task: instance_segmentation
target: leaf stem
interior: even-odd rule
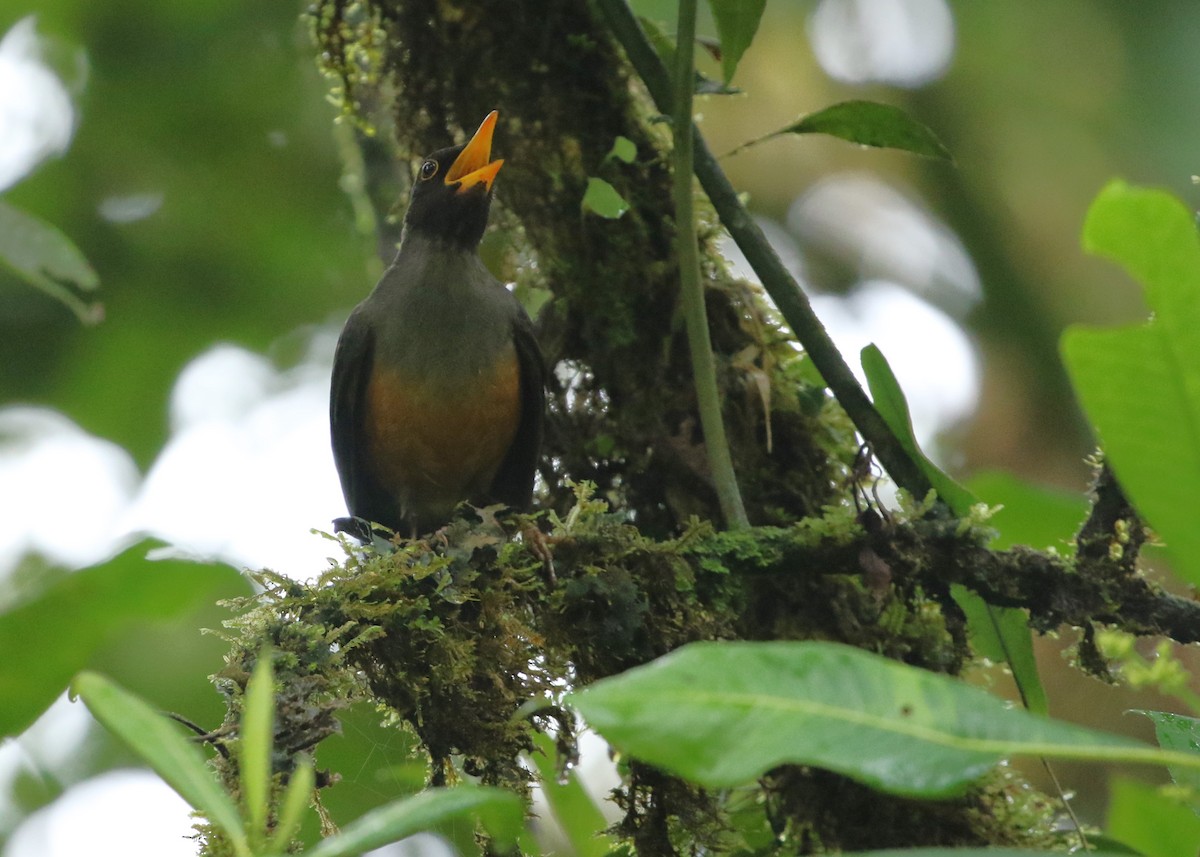
[[[693,206],[693,160],[695,139],[692,132],[693,52],[695,36],[696,0],[679,0],[672,125],[674,141],[673,162],[673,192],[682,300],[700,417],[709,466],[716,487],[723,518],[730,529],[746,529],[749,524],[738,487],[724,427],[700,271],[698,243]]]
[[[923,497],[932,486],[916,461],[907,453],[876,410],[811,307],[809,301],[747,211],[697,129],[693,125],[694,170],[717,213],[832,392],[896,484],[915,496]],[[593,0],[647,88],[660,111],[674,114],[671,81],[663,64],[625,0]]]

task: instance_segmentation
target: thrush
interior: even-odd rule
[[[504,161],[491,159],[491,145],[498,114],[493,110],[467,144],[441,149],[425,158],[416,174],[397,255],[369,296],[351,312],[336,347],[331,390],[330,417],[334,457],[351,519],[338,519],[334,526],[369,541],[373,523],[414,538],[444,525],[463,500],[478,505],[500,503],[519,509],[529,507],[542,438],[544,413],[544,366],[530,319],[514,295],[487,270],[477,252],[487,223],[493,183]]]

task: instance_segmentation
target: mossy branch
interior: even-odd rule
[[[720,218],[836,398],[897,484],[915,496],[924,496],[931,488],[929,480],[884,422],[835,345],[804,294],[743,205],[697,129],[692,126],[696,174]],[[672,84],[663,63],[624,0],[594,0],[661,112],[673,114]]]
[[[708,461],[726,526],[732,529],[745,529],[749,524],[736,479],[724,426],[700,271],[698,243],[693,206],[693,136],[692,131],[693,57],[696,11],[696,0],[680,0],[674,73],[673,158],[673,194],[676,217],[676,238],[683,306],[700,417]]]

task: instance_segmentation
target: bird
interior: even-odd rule
[[[336,347],[331,384],[330,421],[334,458],[350,518],[335,519],[335,528],[370,542],[377,525],[412,539],[443,527],[464,500],[478,506],[499,503],[522,511],[530,506],[542,440],[545,408],[545,369],[532,322],[516,297],[487,270],[477,251],[486,227],[495,179],[504,161],[490,159],[498,111],[492,110],[466,144],[437,150],[423,160],[416,172],[397,254],[371,293],[350,313]]]

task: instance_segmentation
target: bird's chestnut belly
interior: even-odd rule
[[[515,349],[504,350],[490,371],[464,377],[459,381],[413,377],[405,373],[376,368],[368,385],[366,436],[370,461],[381,484],[396,498],[403,516],[445,516],[460,502],[484,496],[513,441],[520,419],[520,377]]]

